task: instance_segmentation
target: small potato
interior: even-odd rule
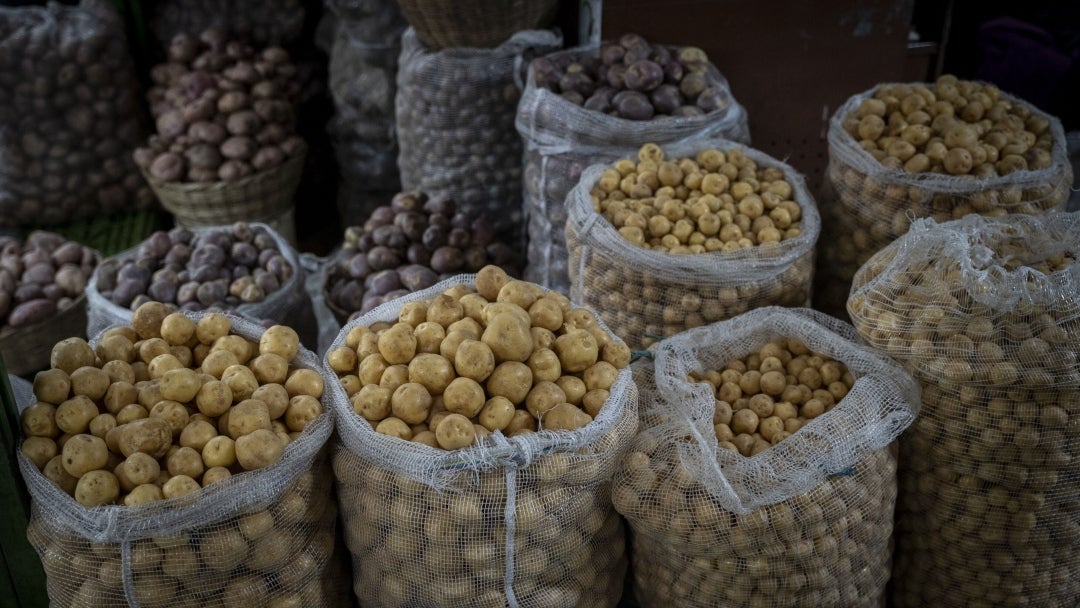
[[[34,436],[54,438],[60,435],[61,431],[57,425],[56,418],[57,407],[51,403],[39,401],[22,411],[20,415],[22,432],[24,436]]]
[[[98,401],[102,399],[110,384],[110,380],[107,373],[98,368],[91,366],[86,366],[78,369],[70,374],[71,391],[76,395],[84,395],[93,401]]]
[[[78,395],[61,403],[55,410],[55,423],[59,430],[65,433],[72,434],[84,433],[88,431],[89,424],[99,413],[97,406],[90,398],[82,395]]]
[[[414,335],[417,341],[417,352],[438,354],[440,349],[441,344],[446,335],[446,328],[438,323],[429,321],[425,321],[416,326],[414,330]]]
[[[487,400],[477,417],[480,424],[490,431],[503,430],[507,428],[513,420],[516,410],[515,406],[506,397],[496,396]]]
[[[537,420],[527,410],[521,409],[515,409],[510,423],[502,431],[508,436],[513,436],[522,432],[533,432],[537,430]]]
[[[123,336],[119,335],[105,336],[99,341],[95,348],[96,353],[102,361],[108,361],[117,360],[129,363],[135,360],[135,354],[134,342]]]
[[[565,392],[567,402],[577,405],[581,403],[585,395],[588,391],[587,387],[581,379],[574,376],[564,375],[554,382]]]
[[[201,482],[202,487],[206,487],[216,482],[223,481],[231,477],[231,473],[228,468],[220,466],[208,468],[204,473]]]
[[[156,458],[161,458],[167,453],[172,441],[172,431],[168,422],[161,418],[143,418],[120,425],[119,447],[122,454],[127,457],[136,452],[144,452]]]
[[[546,348],[537,348],[530,356],[526,363],[532,372],[535,381],[556,381],[562,374],[561,363],[553,350]]]
[[[116,418],[111,414],[107,413],[103,413],[93,418],[87,427],[91,434],[104,439],[109,431],[117,426]]]
[[[231,391],[234,400],[242,400],[250,398],[254,391],[259,388],[259,383],[254,374],[249,368],[241,364],[238,364],[227,367],[222,374],[221,381],[228,385]]]
[[[279,384],[284,383],[288,375],[289,369],[289,365],[288,361],[279,355],[272,353],[262,353],[251,360],[248,365],[254,374],[257,380],[262,384],[274,383]]]
[[[157,338],[162,338],[160,331],[162,323],[165,317],[174,312],[172,307],[163,303],[150,301],[141,305],[134,311],[130,325],[140,339]]]
[[[410,440],[412,436],[412,431],[408,424],[398,418],[392,417],[388,417],[379,422],[375,429],[376,433],[397,437],[406,440]]]
[[[138,402],[138,392],[130,382],[116,380],[111,383],[103,399],[103,404],[108,413],[117,414],[124,406]]]
[[[95,352],[85,340],[80,338],[67,338],[55,344],[50,355],[50,367],[59,369],[69,374],[82,367],[93,366],[95,362]]]
[[[169,426],[172,438],[178,438],[183,430],[189,422],[190,416],[185,405],[175,401],[167,400],[161,400],[152,407],[148,415],[152,419],[161,419],[167,422]]]
[[[501,290],[511,279],[499,266],[489,265],[481,269],[477,274],[475,283],[477,292],[490,302],[496,301]]]
[[[242,336],[236,335],[228,335],[217,339],[211,347],[211,352],[225,350],[233,353],[239,364],[246,365],[254,354],[255,346],[247,339]]]
[[[441,395],[455,376],[453,365],[451,361],[440,355],[421,353],[408,362],[409,374],[409,382],[415,382],[423,385],[432,396]]]
[[[468,333],[463,331],[449,331],[440,344],[438,354],[447,359],[452,361],[456,359],[456,353],[461,343],[467,340],[475,340],[480,336],[472,336]]]
[[[78,479],[67,472],[63,465],[63,455],[58,455],[50,460],[43,468],[42,472],[44,476],[54,483],[69,495],[73,495],[75,491]]]
[[[427,420],[431,408],[432,396],[422,384],[414,382],[408,382],[401,384],[391,395],[391,409],[392,415],[410,425],[418,424]]]
[[[172,477],[161,486],[162,494],[165,499],[172,499],[194,493],[202,489],[198,482],[189,476],[185,475],[178,475]]]
[[[554,382],[542,381],[533,385],[525,400],[526,407],[531,415],[539,420],[543,418],[544,414],[559,404],[566,402],[566,396],[562,389]]]
[[[315,397],[308,395],[298,395],[290,398],[287,409],[284,414],[285,423],[289,431],[294,432],[303,432],[308,425],[322,414],[324,410],[320,401]]]
[[[471,418],[477,415],[485,404],[485,395],[484,388],[475,380],[465,377],[458,377],[449,384],[443,394],[444,404],[447,411]]]
[[[290,362],[295,358],[299,350],[300,344],[297,332],[290,327],[281,325],[276,325],[267,329],[259,339],[259,352],[275,354]]]
[[[454,357],[454,368],[459,376],[471,379],[477,382],[483,382],[491,374],[495,367],[495,356],[488,345],[476,340],[464,340],[458,347]]]
[[[630,364],[631,352],[627,344],[620,340],[612,340],[603,346],[601,353],[601,359],[619,369],[625,368]]]
[[[222,435],[217,435],[206,443],[201,452],[202,460],[207,468],[221,467],[229,468],[236,463],[235,441],[230,437]]]
[[[178,346],[186,345],[195,336],[195,324],[190,318],[178,312],[167,315],[162,321],[160,332],[162,338],[171,345]]]
[[[560,360],[561,366],[564,372],[582,372],[596,363],[599,352],[596,340],[588,330],[576,329],[557,337],[554,349]]]
[[[198,480],[203,474],[205,467],[201,457],[200,452],[190,447],[181,447],[168,456],[166,460],[167,469],[170,475],[174,476],[185,475],[193,479]]]
[[[289,373],[284,385],[290,397],[301,395],[308,395],[319,399],[323,395],[324,389],[324,383],[322,377],[316,370],[305,368],[298,368],[293,370]]]
[[[91,470],[80,477],[75,487],[74,496],[77,502],[86,507],[93,507],[115,503],[119,497],[120,490],[118,481],[113,473],[103,470]]]
[[[532,372],[526,364],[514,361],[508,361],[498,365],[488,378],[486,383],[487,395],[492,396],[502,396],[515,404],[523,403],[533,384]]]
[[[34,377],[33,386],[34,394],[38,401],[57,405],[68,399],[71,391],[71,382],[68,373],[60,369],[49,369],[38,372]]]
[[[184,365],[171,353],[165,353],[155,356],[148,364],[148,369],[151,379],[160,380],[168,371],[186,369]]]
[[[440,448],[437,439],[435,432],[428,430],[413,434],[410,440],[414,442],[423,444],[433,448]]]
[[[150,483],[140,485],[133,488],[123,499],[123,504],[130,507],[155,502],[165,498],[161,488],[155,484]]]
[[[161,469],[158,461],[150,455],[142,452],[136,452],[127,457],[123,462],[123,477],[120,482],[126,491],[131,491],[134,487],[145,484],[152,484],[159,476]],[[130,488],[126,486],[125,481],[130,483]]]
[[[200,318],[196,324],[196,336],[200,343],[207,345],[212,345],[220,338],[228,335],[231,329],[231,321],[224,314],[218,313],[211,313]]]
[[[265,384],[256,389],[252,394],[250,398],[263,401],[267,406],[271,420],[277,419],[284,415],[290,403],[290,397],[285,387],[279,384]]]
[[[48,437],[32,436],[24,439],[20,448],[23,454],[41,471],[49,461],[56,457],[59,452],[59,448],[54,440]]]
[[[392,392],[388,389],[372,384],[367,384],[351,398],[351,402],[353,409],[357,414],[370,421],[375,422],[381,421],[390,415],[392,403]]]
[[[233,406],[229,414],[227,429],[229,436],[236,440],[243,436],[259,430],[271,430],[271,422],[268,407],[264,402],[253,399],[246,399]]]
[[[587,425],[593,418],[589,415],[574,405],[567,403],[562,403],[555,406],[542,415],[539,426],[542,430],[564,430],[571,431],[579,429]]]
[[[358,374],[359,378],[363,384],[379,384],[382,376],[386,369],[390,368],[390,364],[383,358],[381,354],[374,353],[362,359],[359,365]]]
[[[232,391],[228,384],[219,380],[205,382],[200,388],[195,398],[196,405],[201,413],[212,418],[220,416],[229,410],[233,401]]]
[[[555,344],[556,336],[552,331],[539,327],[530,327],[530,333],[533,339],[534,350],[545,349],[553,349]]]
[[[562,327],[563,319],[563,312],[560,306],[554,299],[548,298],[539,298],[528,309],[531,321],[533,327],[541,327],[549,330],[553,332],[557,331]]]
[[[246,470],[254,470],[268,466],[278,461],[285,448],[285,444],[273,431],[266,429],[259,429],[236,438],[235,449],[237,462]]]
[[[160,384],[158,380],[153,380],[139,383],[136,387],[138,394],[137,400],[139,404],[148,410],[156,404],[164,399],[160,390]]]
[[[452,450],[466,447],[472,445],[476,439],[475,430],[471,421],[463,415],[451,413],[445,417],[435,430],[436,439],[440,447],[446,450]]]
[[[585,383],[588,390],[602,389],[607,390],[614,384],[618,377],[619,372],[613,364],[601,360],[594,364],[584,371],[582,378]]]
[[[171,348],[167,342],[160,338],[152,338],[137,342],[134,346],[137,352],[139,360],[148,365],[153,359],[160,355],[171,354]]]
[[[100,368],[109,375],[111,382],[125,382],[133,385],[136,380],[135,373],[131,363],[117,360],[108,361]]]
[[[130,404],[125,406],[118,412],[115,415],[118,426],[124,425],[135,420],[149,418],[149,413],[148,409],[139,404]]]
[[[599,413],[607,401],[610,395],[608,390],[604,389],[595,389],[587,392],[581,399],[581,406],[587,414],[595,418]]]
[[[74,477],[79,478],[91,471],[102,469],[107,465],[109,452],[105,441],[101,438],[86,434],[78,434],[73,436],[64,444],[61,452],[63,465],[66,472]]]
[[[359,361],[357,357],[355,349],[347,346],[342,346],[329,351],[326,356],[326,361],[329,367],[337,374],[347,374],[356,372]]]
[[[183,447],[189,447],[201,452],[203,448],[213,437],[217,436],[217,431],[213,424],[205,420],[190,420],[181,433],[179,439],[179,445]]]
[[[400,364],[387,367],[383,372],[378,384],[383,387],[388,389],[394,391],[403,384],[408,382],[409,367],[405,365]]]
[[[161,378],[159,383],[162,396],[166,399],[182,403],[187,403],[195,399],[201,388],[202,384],[198,376],[193,370],[185,368],[168,370]]]
[[[437,324],[444,328],[447,328],[464,317],[464,311],[462,306],[459,301],[451,296],[444,293],[438,296],[432,301],[427,310],[426,317],[427,321]]]
[[[412,326],[404,323],[397,323],[378,337],[378,345],[379,353],[388,364],[409,364],[416,356],[417,342]]]

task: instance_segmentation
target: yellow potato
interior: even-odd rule
[[[75,500],[84,506],[92,507],[115,503],[119,497],[119,482],[113,473],[103,470],[93,470],[87,472],[78,479],[74,493]]]
[[[484,388],[475,380],[465,377],[457,377],[449,384],[443,394],[444,404],[447,411],[469,418],[476,416],[484,406],[486,399]]]
[[[435,431],[436,439],[440,447],[446,450],[458,449],[472,445],[476,439],[475,430],[471,421],[463,415],[453,413],[446,416],[444,420],[439,424]]]
[[[259,429],[236,438],[235,449],[237,462],[246,470],[253,470],[271,465],[278,461],[285,448],[285,444],[273,431],[266,429]]]
[[[421,423],[427,420],[431,408],[432,396],[422,384],[414,382],[402,383],[391,395],[391,409],[392,415],[410,425]]]
[[[33,389],[35,397],[40,401],[57,405],[68,399],[71,391],[71,382],[68,373],[60,369],[54,368],[37,372],[33,381]]]
[[[261,353],[250,361],[248,366],[253,372],[256,378],[261,384],[274,383],[284,383],[288,375],[289,367],[288,361],[279,355],[272,353]]]
[[[229,413],[227,429],[230,437],[236,440],[243,436],[259,430],[271,430],[271,422],[268,407],[264,402],[254,399],[246,399],[234,405]]]
[[[284,385],[290,397],[301,395],[309,395],[316,398],[320,398],[324,390],[324,383],[321,376],[316,370],[304,368],[297,368],[290,372]]]
[[[86,434],[76,434],[63,444],[61,455],[63,466],[66,472],[74,477],[79,478],[91,471],[102,469],[107,465],[109,452],[105,441],[101,438]]]
[[[59,452],[58,446],[54,440],[47,437],[32,436],[24,439],[20,448],[23,454],[41,471],[49,461],[56,457]]]
[[[182,403],[187,403],[193,400],[201,389],[202,383],[197,374],[187,367],[168,371],[160,377],[159,384],[162,396],[166,399]]]
[[[182,313],[177,312],[168,315],[163,319],[159,330],[161,337],[171,345],[178,346],[183,346],[188,344],[195,335],[195,331],[196,327],[193,321]]]
[[[454,357],[454,368],[458,376],[468,378],[478,382],[483,382],[491,374],[495,367],[495,356],[488,345],[476,340],[464,340],[459,344]]]
[[[236,463],[235,442],[232,438],[224,435],[218,435],[208,441],[201,451],[201,455],[205,466],[209,468],[220,467],[228,468]]]
[[[296,331],[285,325],[276,325],[267,329],[259,339],[259,352],[276,354],[289,362],[295,358],[299,350],[300,344],[299,337]]]
[[[302,432],[309,424],[323,413],[323,406],[319,400],[309,395],[298,395],[291,398],[284,416],[286,425],[289,431],[294,432]]]
[[[213,418],[220,416],[229,410],[233,401],[232,391],[228,384],[219,380],[205,382],[200,388],[196,396],[195,401],[199,411],[206,416]]]

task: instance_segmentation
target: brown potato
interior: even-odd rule
[[[501,396],[516,404],[522,404],[532,387],[533,379],[531,370],[523,363],[508,361],[498,365],[488,378],[486,383],[487,395],[492,396]]]
[[[59,448],[54,440],[47,437],[32,436],[24,438],[20,448],[23,454],[41,471],[49,461],[56,457],[59,452]]]
[[[275,354],[290,362],[294,359],[299,351],[300,343],[297,332],[288,326],[276,325],[267,329],[259,339],[259,352]]]
[[[33,381],[33,390],[37,400],[57,405],[68,399],[71,391],[71,382],[68,373],[61,369],[54,368],[41,371],[36,374]]]
[[[122,454],[127,457],[136,452],[144,452],[156,458],[161,458],[167,453],[172,441],[172,430],[169,423],[164,419],[155,417],[135,420],[117,427],[120,431],[118,439],[119,447]]]
[[[475,417],[484,406],[486,399],[484,389],[477,381],[466,377],[457,377],[449,384],[443,394],[444,405],[447,411],[469,418]]]
[[[287,409],[284,414],[285,423],[289,431],[294,432],[300,432],[304,431],[306,427],[323,413],[324,409],[320,401],[315,397],[308,395],[298,395],[293,397],[289,400]]]
[[[103,470],[92,470],[85,473],[79,478],[74,491],[75,500],[84,506],[92,507],[115,503],[119,497],[119,482],[113,473]]]
[[[234,405],[229,413],[227,429],[230,437],[236,440],[245,435],[252,433],[257,430],[271,430],[271,422],[268,407],[264,402],[254,399],[246,399]]]
[[[290,372],[284,385],[290,397],[301,395],[308,395],[319,399],[323,395],[324,387],[324,383],[322,377],[316,370],[304,368],[297,368]]]
[[[274,353],[263,353],[253,358],[249,363],[248,366],[252,371],[260,384],[264,384],[273,383],[280,384],[284,383],[289,373],[289,365],[288,361],[279,355]]]
[[[76,434],[63,444],[61,455],[64,469],[71,476],[79,478],[91,471],[102,469],[107,465],[109,452],[104,439],[86,434]]]
[[[454,368],[458,376],[468,378],[478,382],[483,382],[495,370],[495,356],[488,345],[476,340],[464,340],[459,345],[454,356]]]
[[[472,423],[466,417],[459,414],[451,413],[439,424],[435,431],[436,439],[441,449],[452,450],[467,447],[475,443],[476,433]]]

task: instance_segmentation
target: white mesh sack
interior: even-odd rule
[[[561,36],[554,32],[537,30],[521,31],[494,49],[456,48],[433,51],[426,49],[411,27],[403,36],[397,83],[396,119],[399,150],[398,162],[403,190],[449,195],[464,210],[492,221],[500,233],[521,238],[522,142],[513,126],[520,95],[520,72],[531,57],[548,53],[561,47]]]
[[[145,114],[140,108],[141,92],[124,34],[124,25],[109,2],[85,0],[74,7],[51,2],[47,7],[0,7],[0,226],[8,227],[31,224],[55,224],[120,211],[150,207],[155,201],[130,155],[148,134]]]
[[[917,384],[899,365],[856,343],[853,328],[813,310],[768,307],[667,339],[654,346],[655,365],[640,361],[632,367],[639,388],[643,428],[617,472],[613,487],[614,504],[631,526],[634,593],[644,608],[667,606],[881,606],[890,572],[892,516],[896,492],[896,457],[889,444],[913,421],[919,405]],[[831,409],[753,458],[720,447],[712,429],[717,399],[706,384],[688,380],[690,372],[717,370],[775,340],[792,338],[845,364],[856,379],[851,391]]]
[[[279,44],[295,40],[302,34],[305,18],[304,2],[297,0],[162,0],[153,4],[149,19],[151,27],[158,40],[166,44],[177,34],[197,35],[210,28],[218,28],[239,36],[256,45]]]
[[[622,592],[626,567],[623,522],[610,503],[610,482],[616,466],[637,429],[636,390],[628,368],[621,371],[595,421],[576,431],[543,431],[509,438],[496,431],[487,442],[450,452],[375,432],[371,424],[354,411],[339,382],[328,385],[335,396],[334,410],[340,438],[333,451],[333,464],[346,542],[353,558],[353,588],[360,605],[373,608],[422,606],[459,607],[529,607],[616,606]],[[474,275],[460,275],[423,291],[387,303],[346,325],[333,346],[341,346],[352,327],[394,320],[405,303],[434,297],[453,284],[474,284]]]
[[[665,145],[682,141],[718,137],[745,144],[750,140],[747,112],[732,96],[729,83],[710,62],[706,76],[708,86],[721,90],[726,100],[725,108],[704,115],[687,117],[665,116],[643,121],[631,120],[586,109],[537,84],[535,71],[530,68],[525,88],[518,106],[515,126],[524,143],[523,201],[528,238],[528,263],[524,279],[565,293],[570,290],[564,229],[567,219],[565,200],[584,169],[595,163],[615,160],[650,142]],[[599,53],[597,48],[579,47],[547,55],[551,59]]]
[[[878,159],[857,139],[859,120],[871,111],[863,107],[868,100],[881,101],[890,87],[916,87],[912,85],[883,84],[848,99],[832,116],[828,132],[829,159],[822,210],[824,231],[819,259],[814,307],[842,317],[852,279],[859,268],[876,252],[906,232],[913,219],[927,217],[943,222],[974,213],[991,216],[1010,214],[1037,214],[1065,207],[1073,177],[1061,121],[1006,93],[1000,93],[1000,101],[1027,115],[1026,124],[1039,123],[1042,151],[1031,148],[1022,153],[1034,162],[1034,155],[1046,153],[1046,168],[1017,170],[1005,175],[952,175],[946,172],[911,172],[899,164],[899,157]],[[982,124],[979,131],[983,140],[996,142],[1001,149],[989,143],[982,145],[982,156],[1020,152],[992,138],[1000,134]],[[894,97],[885,110],[903,115],[904,102]],[[893,152],[906,156],[917,149],[894,143]],[[940,120],[934,108],[915,110],[928,119]],[[937,144],[959,148],[958,142],[937,138]],[[931,163],[926,154],[918,153],[913,158]],[[908,136],[916,142],[927,132]],[[906,127],[902,133],[926,126]],[[912,167],[922,170],[923,162]]]
[[[225,280],[221,274],[201,276],[199,257],[195,255],[199,242],[211,244],[208,239],[218,235],[235,235],[238,225],[190,229],[193,237],[185,240],[174,232],[155,234],[139,245],[105,260],[96,268],[87,286],[87,335],[92,336],[113,325],[130,323],[134,308],[146,298],[152,299],[183,308],[188,295],[184,295],[185,284],[198,286]],[[236,304],[232,312],[263,324],[282,323],[297,331],[305,345],[316,346],[318,342],[318,327],[310,298],[305,287],[306,273],[298,252],[279,234],[263,223],[245,224],[255,236],[267,234],[272,244],[265,251],[276,249],[278,256],[289,269],[277,269],[288,274],[284,281],[276,280],[277,289],[263,294],[264,298],[256,302]],[[170,278],[149,279],[146,296],[132,300],[132,307],[119,306],[106,295],[121,286],[124,262],[134,260],[137,266],[148,266],[146,274],[156,278],[158,272],[171,272]],[[240,297],[227,291],[241,274],[226,280],[226,294]],[[154,285],[170,283],[159,292]],[[205,299],[204,306],[221,300]],[[199,302],[197,290],[190,301]],[[229,275],[229,270],[212,269]],[[225,252],[227,260],[232,252]]]
[[[568,218],[565,230],[569,250],[570,296],[572,302],[590,307],[632,348],[646,346],[683,330],[730,318],[748,310],[769,305],[808,306],[811,294],[815,247],[820,229],[820,217],[802,176],[791,167],[760,152],[722,139],[703,139],[674,144],[664,149],[665,159],[689,157],[709,148],[737,154],[758,167],[778,169],[790,187],[788,196],[801,212],[801,234],[783,241],[729,251],[677,254],[647,249],[631,242],[596,210],[596,197],[591,194],[610,165],[600,164],[588,168],[567,198]],[[733,187],[747,182],[731,179]]]
[[[347,603],[343,556],[335,552],[335,534],[338,509],[332,494],[332,478],[326,446],[334,427],[325,394],[323,411],[286,447],[278,462],[261,469],[237,473],[188,495],[135,506],[111,505],[85,507],[43,474],[20,449],[19,466],[33,501],[28,537],[40,557],[46,574],[51,607],[174,607],[291,606],[315,608]],[[326,374],[316,356],[302,347],[292,365],[317,370],[327,386],[337,378]],[[263,328],[231,316],[232,332],[257,341]],[[20,398],[20,410],[35,404],[33,392]]]
[[[1056,212],[1040,216],[1014,215],[999,219],[973,215],[940,224],[928,219],[915,221],[908,233],[873,256],[856,275],[847,308],[862,339],[907,366],[922,385],[923,405],[921,416],[901,439],[893,602],[899,607],[938,605],[1067,607],[1080,602],[1080,522],[1077,518],[1080,434],[1075,422],[1080,414],[1080,324],[1080,216]]]

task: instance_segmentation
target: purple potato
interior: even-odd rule
[[[480,245],[474,245],[465,250],[463,255],[464,259],[464,269],[469,272],[476,272],[488,264],[488,256],[485,247]]]
[[[359,310],[363,307],[364,293],[363,287],[359,283],[352,281],[345,281],[337,285],[331,295],[331,299],[336,303],[339,308],[348,311],[354,311]]]
[[[380,271],[394,268],[400,265],[401,261],[397,254],[391,249],[385,246],[380,245],[374,247],[367,253],[368,263],[371,269],[376,271]]]
[[[227,257],[224,250],[215,244],[202,244],[195,248],[190,259],[190,264],[197,267],[206,266],[210,266],[218,268],[224,265]]]
[[[393,224],[386,224],[376,228],[371,232],[375,244],[379,246],[384,246],[393,247],[392,240],[395,234],[401,234],[400,228]]]
[[[605,113],[609,112],[612,108],[611,101],[616,92],[612,87],[601,87],[596,90],[593,95],[586,100],[584,104],[585,109]]]
[[[429,226],[437,226],[447,228],[450,226],[450,216],[437,213],[432,213],[428,218]]]
[[[276,255],[268,260],[265,266],[265,269],[275,275],[282,282],[288,281],[293,275],[294,269],[284,257],[280,255]]]
[[[501,266],[517,266],[516,254],[510,246],[505,243],[500,242],[496,242],[487,246],[487,252],[491,263]]]
[[[224,252],[230,248],[233,241],[228,234],[218,231],[205,233],[195,240],[193,244],[196,250],[201,246],[213,245]]]
[[[259,253],[257,264],[260,268],[261,267],[265,268],[270,259],[274,258],[276,256],[280,255],[280,252],[275,248],[271,249],[262,249]]]
[[[232,235],[237,240],[250,243],[254,237],[254,233],[250,224],[243,222],[237,222],[232,225]]]
[[[494,241],[496,236],[494,228],[486,221],[482,218],[476,218],[471,225],[472,237],[471,239],[473,244],[485,246]]]
[[[625,33],[618,40],[618,44],[626,49],[639,48],[649,48],[649,43],[641,35],[634,33]]]
[[[143,293],[147,285],[128,279],[122,279],[117,283],[116,288],[112,290],[112,302],[120,306],[128,307],[135,297]]]
[[[365,280],[365,286],[366,290],[376,294],[384,294],[400,288],[402,284],[398,271],[392,270],[383,270],[368,276]]]
[[[393,208],[385,205],[375,208],[369,217],[368,222],[372,223],[371,229],[377,226],[392,223],[396,214]]]
[[[448,231],[444,226],[430,225],[424,232],[422,236],[421,242],[429,251],[433,251],[446,244],[448,236]]]
[[[133,311],[137,309],[144,304],[152,301],[148,295],[144,294],[138,294],[131,302],[128,307]]]
[[[611,87],[617,90],[622,90],[626,88],[626,84],[625,79],[627,68],[625,65],[620,64],[611,66],[608,68],[606,76],[607,84]]]
[[[657,113],[668,114],[672,114],[682,105],[683,99],[677,86],[670,84],[663,84],[650,93],[650,100],[654,107]]]
[[[664,78],[664,73],[659,64],[648,60],[642,60],[634,62],[627,67],[626,73],[624,78],[627,88],[637,91],[651,91],[662,85]]]
[[[559,82],[560,91],[565,94],[566,92],[573,91],[579,93],[583,98],[587,98],[592,95],[596,88],[596,84],[590,76],[582,71],[575,71],[565,73]]]
[[[225,299],[228,295],[228,286],[224,281],[217,280],[203,283],[198,287],[196,295],[197,300],[204,306],[210,306],[218,303]]]
[[[422,209],[426,201],[423,196],[417,193],[398,193],[393,196],[390,207],[395,214],[407,211],[414,211]],[[392,217],[390,221],[394,221]]]
[[[255,246],[248,242],[241,241],[233,243],[230,253],[230,257],[233,263],[245,266],[254,266],[258,261],[259,252]]]
[[[721,88],[713,86],[707,87],[701,91],[696,100],[696,105],[706,113],[726,108],[728,104],[726,92]]]
[[[365,233],[358,239],[356,247],[359,251],[366,252],[370,251],[375,245],[374,238],[371,233]]]
[[[470,230],[459,227],[455,227],[450,232],[448,236],[447,243],[448,246],[460,249],[465,249],[471,244],[471,237]]]
[[[668,46],[662,45],[651,45],[651,51],[649,59],[662,66],[675,58]]]
[[[172,268],[164,267],[153,273],[151,279],[151,283],[162,282],[167,282],[178,283],[178,272]]]
[[[13,302],[20,303],[32,300],[45,298],[44,289],[42,285],[35,283],[23,283],[16,288],[13,295]]]
[[[281,285],[278,279],[274,274],[257,269],[253,275],[255,279],[255,284],[259,286],[265,294],[271,294],[280,289]]]
[[[63,295],[63,290],[60,286],[52,283],[43,286],[42,290],[44,297],[54,302],[58,301]]]
[[[413,243],[407,248],[406,257],[410,264],[428,265],[430,262],[431,254],[429,249],[422,244],[418,243]]]
[[[582,106],[584,104],[585,98],[582,94],[576,91],[565,91],[560,94],[561,97],[573,104],[578,106]]]
[[[463,212],[459,212],[454,215],[451,220],[450,225],[453,228],[459,228],[466,229],[470,227],[473,219],[467,214]]]
[[[653,117],[654,113],[654,107],[644,93],[637,91],[621,91],[612,98],[616,113],[621,117],[631,120],[647,120]]]
[[[177,291],[178,291],[176,283],[165,281],[155,281],[147,290],[147,295],[151,297],[154,301],[166,303],[172,303],[176,301]]]
[[[431,262],[431,269],[439,273],[451,273],[459,271],[463,264],[463,258],[461,250],[447,246],[439,248],[433,252]]]
[[[679,106],[672,115],[681,117],[700,116],[704,115],[704,112],[696,106],[690,105]]]
[[[684,76],[685,72],[682,64],[677,61],[673,60],[663,64],[665,83],[678,85]]]
[[[600,55],[600,59],[603,64],[608,66],[621,63],[626,50],[622,45],[605,41],[601,44]]]
[[[440,195],[432,197],[425,203],[423,209],[432,216],[437,214],[447,217],[452,217],[457,211],[455,202],[452,198]],[[429,223],[431,222],[431,218],[429,218]]]
[[[271,249],[275,251],[277,250],[277,244],[275,238],[269,233],[263,230],[259,230],[255,235],[252,242],[260,251]]]
[[[353,279],[362,279],[371,273],[371,267],[369,263],[367,254],[361,253],[348,258],[345,263],[343,269],[346,275]]]
[[[538,57],[531,62],[530,67],[533,73],[534,79],[536,86],[550,90],[554,92],[558,92],[558,85],[562,70],[552,61],[548,58],[544,57]]]
[[[119,281],[127,280],[136,282],[144,286],[148,285],[152,276],[152,272],[143,266],[137,264],[133,264],[129,261],[121,268],[117,275]]]
[[[191,280],[201,283],[217,279],[219,275],[219,268],[214,266],[199,266],[189,272]]]
[[[163,259],[164,262],[168,264],[186,264],[190,258],[192,251],[190,245],[180,243],[173,245]]]
[[[410,295],[411,291],[404,289],[397,289],[386,294],[382,296],[383,303],[396,299]]]
[[[364,298],[361,309],[361,313],[365,314],[384,303],[384,299],[381,295],[367,294]]]
[[[180,305],[180,309],[185,311],[198,312],[205,310],[204,306],[196,300],[192,300],[184,303]]]
[[[137,255],[141,257],[149,257],[160,258],[165,256],[169,251],[173,244],[168,234],[163,231],[156,231],[139,245]]]
[[[43,284],[49,284],[53,282],[55,274],[55,268],[50,261],[45,263],[36,263],[32,265],[27,265],[21,280],[25,281]]]
[[[398,273],[400,277],[402,286],[411,291],[418,291],[434,285],[438,280],[438,275],[428,267],[414,264],[401,268]]]
[[[410,242],[416,242],[421,240],[424,231],[427,227],[427,221],[425,215],[419,212],[411,211],[398,214],[395,219],[395,224]]]
[[[181,227],[174,227],[167,233],[170,240],[173,245],[190,243],[194,237],[194,233],[189,229]]]

